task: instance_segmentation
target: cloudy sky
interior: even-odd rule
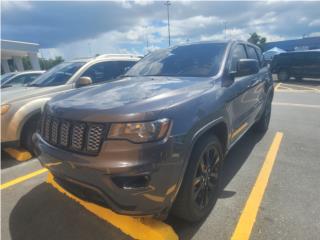
[[[2,20],[1,29],[2,39],[6,39],[39,43],[41,47],[41,55],[48,58],[60,55],[67,59],[76,58],[105,53],[145,53],[150,50],[168,46],[167,31],[167,12],[163,1],[143,1],[89,2],[65,1],[51,2],[27,1],[21,2],[4,0],[1,8]],[[303,36],[320,36],[320,2],[279,2],[273,1],[245,2],[171,1],[170,11],[172,44],[176,44],[188,41],[211,40],[218,40],[226,38],[248,39],[249,33],[255,32],[266,37],[268,41],[272,41],[299,38]],[[224,31],[225,24],[228,29]]]

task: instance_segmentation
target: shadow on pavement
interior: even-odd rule
[[[251,130],[242,137],[242,138],[231,150],[227,156],[224,163],[223,172],[223,176],[221,190],[222,188],[219,198],[227,198],[231,197],[236,194],[236,192],[230,191],[225,191],[224,189],[227,185],[237,173],[241,167],[245,162],[256,144],[262,139],[263,135],[254,134]],[[181,220],[171,215],[167,221],[174,229],[179,236],[179,239],[184,240],[192,239],[197,232],[201,226],[205,221],[198,223],[193,224]],[[211,213],[214,214],[214,207]]]
[[[77,239],[103,240],[114,239],[131,239],[117,229],[87,211],[81,206],[62,194],[46,183],[42,183],[34,188],[20,199],[12,211],[9,220],[11,240],[25,240],[44,239],[48,240]],[[222,183],[222,189],[227,185],[239,170],[250,154],[254,147],[260,140],[263,136],[254,134],[250,130],[233,148],[229,153],[225,161]],[[176,218],[174,216],[170,216],[167,221],[172,226],[179,236],[180,239],[191,239],[201,226],[204,221],[196,224],[191,224]],[[218,198],[228,198],[234,196],[235,192],[223,190]]]
[[[22,163],[18,161],[9,156],[6,152],[2,151],[1,152],[1,169],[5,169],[19,164]]]
[[[10,217],[9,221],[11,240],[34,240],[38,239],[53,240],[73,239],[82,240],[89,240],[128,239],[132,239],[127,236],[111,225],[93,215],[87,211],[81,206],[56,190],[50,185],[46,183],[42,183],[23,196],[18,202],[12,211]]]

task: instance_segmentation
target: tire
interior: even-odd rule
[[[270,121],[271,115],[272,102],[272,98],[269,96],[266,103],[264,110],[261,116],[257,122],[255,123],[254,128],[253,128],[255,132],[260,133],[265,133],[268,129]]]
[[[220,189],[220,182],[223,159],[222,148],[220,142],[216,136],[212,135],[206,135],[200,139],[193,150],[186,173],[176,200],[173,205],[172,213],[176,216],[189,222],[197,222],[202,220],[208,216],[216,202]]]
[[[277,76],[278,76],[278,80],[282,82],[284,82],[288,81],[290,77],[288,71],[284,70],[280,70],[280,71]]]
[[[24,127],[22,134],[21,141],[21,146],[28,150],[28,151],[34,155],[35,155],[34,149],[36,148],[32,139],[33,134],[36,132],[38,124],[39,119],[33,119],[26,123],[26,124]]]

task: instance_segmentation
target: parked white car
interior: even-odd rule
[[[28,84],[32,82],[42,74],[46,71],[24,71],[22,72],[12,72],[1,75],[1,88],[16,87],[23,86]]]

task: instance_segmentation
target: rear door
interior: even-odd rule
[[[305,61],[304,73],[304,77],[316,78],[320,78],[320,51],[319,53],[315,52],[310,52],[306,54]]]
[[[248,89],[247,100],[250,104],[251,108],[249,113],[247,114],[253,117],[254,118],[250,120],[253,122],[256,120],[256,117],[259,113],[263,104],[265,96],[265,92],[264,90],[266,82],[266,80],[269,76],[268,70],[266,66],[263,66],[262,58],[260,50],[250,45],[246,45],[247,49],[248,58],[251,59],[257,60],[259,63],[260,68],[258,73],[253,75],[251,75],[251,77]]]
[[[231,93],[231,98],[229,103],[227,106],[227,110],[229,114],[232,127],[231,142],[235,141],[249,126],[249,121],[248,123],[250,109],[252,108],[251,104],[253,104],[249,101],[248,92],[248,86],[251,82],[253,76],[244,76],[240,77],[235,77],[233,84],[229,86],[228,92]],[[237,64],[240,59],[246,59],[247,56],[244,44],[238,44],[233,47],[229,56],[228,63],[229,67],[228,72],[237,72]]]
[[[300,77],[304,75],[305,71],[306,63],[306,56],[302,53],[292,53],[288,55],[288,60],[290,63],[290,67],[289,72],[290,70],[290,76],[296,77]]]

